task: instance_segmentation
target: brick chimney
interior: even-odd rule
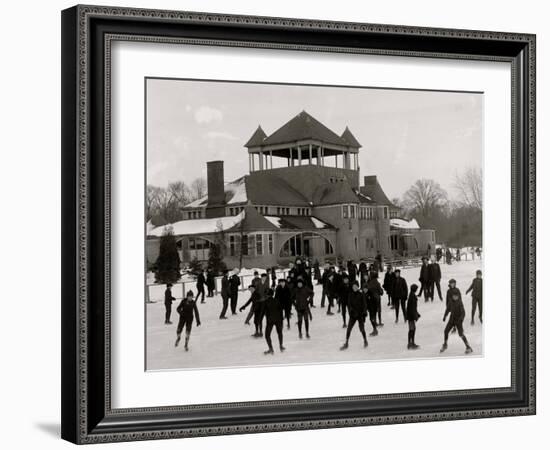
[[[224,188],[224,161],[209,161],[207,164],[207,182],[208,196],[206,214],[207,217],[215,217],[224,216],[225,191]]]
[[[369,176],[365,176],[364,179],[364,185],[373,185],[377,183],[377,177],[376,175],[373,175]]]

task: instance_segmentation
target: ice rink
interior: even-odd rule
[[[416,342],[421,347],[416,350],[407,350],[407,338],[408,328],[401,314],[399,323],[395,323],[395,313],[387,304],[387,295],[382,297],[382,319],[384,326],[379,328],[378,337],[368,337],[369,346],[364,348],[359,330],[356,325],[351,335],[349,348],[344,351],[339,350],[345,338],[341,314],[330,316],[320,306],[322,288],[319,284],[314,286],[316,308],[312,309],[313,319],[310,325],[311,339],[299,339],[295,316],[291,320],[291,329],[284,328],[284,354],[278,351],[277,336],[274,329],[272,336],[275,351],[275,355],[264,355],[267,346],[264,338],[251,337],[254,331],[253,325],[245,326],[244,321],[248,310],[233,316],[228,310],[228,320],[219,320],[222,303],[220,295],[205,299],[206,303],[198,305],[202,325],[198,328],[194,322],[189,351],[185,351],[182,345],[175,347],[176,329],[179,316],[175,310],[181,298],[181,286],[174,286],[173,294],[177,299],[173,304],[172,325],[164,325],[163,286],[152,286],[150,293],[152,303],[146,304],[146,370],[183,369],[324,363],[373,360],[391,360],[409,358],[476,357],[482,356],[482,326],[476,316],[476,325],[470,326],[471,296],[464,294],[475,275],[476,270],[482,268],[482,260],[468,261],[455,262],[451,265],[441,264],[442,277],[441,284],[443,301],[439,301],[436,290],[434,302],[425,303],[423,298],[419,298],[418,309],[421,316],[417,323]],[[466,312],[464,327],[465,333],[474,351],[468,357],[464,353],[464,344],[457,334],[450,334],[448,350],[443,355],[439,352],[443,339],[445,297],[448,281],[454,277],[461,292]],[[407,280],[407,284],[418,283],[420,267],[402,269],[402,276]],[[248,291],[239,291],[238,308],[247,301],[250,295]],[[368,335],[372,330],[368,319],[365,327]]]

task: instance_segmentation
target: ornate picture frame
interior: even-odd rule
[[[62,437],[76,444],[92,443],[356,426],[535,414],[535,35],[526,34],[413,27],[388,25],[122,8],[78,5],[62,12]],[[110,222],[111,208],[110,185],[112,180],[110,151],[111,46],[114,41],[129,41],[288,50],[508,62],[511,66],[512,192],[511,224],[512,228],[511,386],[484,389],[316,398],[123,409],[113,409],[111,401],[111,237]]]

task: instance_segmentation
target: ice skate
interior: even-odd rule
[[[175,347],[176,347],[178,346],[180,341],[181,341],[181,337],[179,336],[178,336],[175,342]]]
[[[469,346],[467,346],[465,352],[465,354],[469,354],[473,352],[473,349]]]
[[[265,351],[264,352],[265,355],[274,354],[274,353],[273,349],[269,349]]]
[[[283,352],[287,349],[285,347],[281,345],[280,347],[280,351]]]
[[[420,346],[414,343],[410,343],[412,344],[409,344],[409,349],[412,350],[416,350],[420,348]]]
[[[309,339],[310,339],[310,337],[309,333],[306,333],[306,338]]]
[[[368,347],[368,341],[366,340],[364,340],[363,347],[366,348]]]
[[[303,339],[303,336],[301,332],[299,334],[299,339]]]
[[[447,350],[448,346],[447,343],[444,343],[441,348],[440,351],[440,353],[442,353]]]
[[[377,336],[378,335],[378,331],[377,330],[373,330],[369,335],[371,337]]]
[[[345,350],[347,349],[349,345],[348,346],[348,342],[345,342],[340,348],[340,350]]]

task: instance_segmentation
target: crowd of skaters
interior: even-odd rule
[[[395,324],[399,323],[400,311],[404,322],[408,324],[408,350],[415,350],[420,347],[415,341],[417,323],[421,316],[418,311],[418,299],[424,297],[424,302],[433,302],[436,290],[439,300],[443,302],[441,287],[441,270],[436,255],[423,257],[419,273],[418,284],[414,283],[409,287],[399,268],[393,268],[391,264],[384,265],[380,253],[371,265],[362,260],[358,265],[351,261],[337,266],[327,265],[322,274],[318,264],[311,265],[300,258],[289,264],[288,276],[277,279],[275,267],[260,274],[256,271],[248,289],[250,295],[241,306],[237,308],[241,281],[238,270],[225,271],[221,280],[222,308],[218,319],[226,320],[229,312],[235,315],[248,309],[244,324],[254,324],[253,338],[264,338],[268,347],[264,354],[274,354],[274,349],[271,334],[275,328],[280,352],[285,351],[283,339],[285,324],[288,331],[291,327],[291,319],[295,313],[299,339],[311,339],[310,326],[313,318],[312,309],[316,308],[313,282],[322,285],[320,307],[326,310],[327,315],[340,317],[342,326],[345,330],[345,340],[340,349],[346,351],[355,324],[359,328],[364,348],[369,347],[365,324],[369,321],[372,329],[368,337],[376,337],[382,324],[382,296],[387,295],[387,304],[395,313]],[[182,334],[185,329],[185,350],[188,351],[193,322],[201,326],[197,302],[204,303],[206,285],[208,298],[214,295],[214,283],[208,283],[210,275],[202,272],[197,276],[196,284],[197,292],[188,291],[177,307],[178,319],[176,346],[180,343]],[[461,293],[454,279],[450,279],[446,296],[443,320],[446,324],[443,331],[444,341],[440,351],[446,351],[449,335],[456,333],[464,342],[467,354],[473,351],[464,333],[463,322],[466,315]],[[475,323],[475,312],[482,323],[482,275],[479,269],[465,294],[472,293],[471,325]],[[174,298],[171,291],[172,284],[168,284],[165,293],[165,323],[170,325],[171,308]]]

